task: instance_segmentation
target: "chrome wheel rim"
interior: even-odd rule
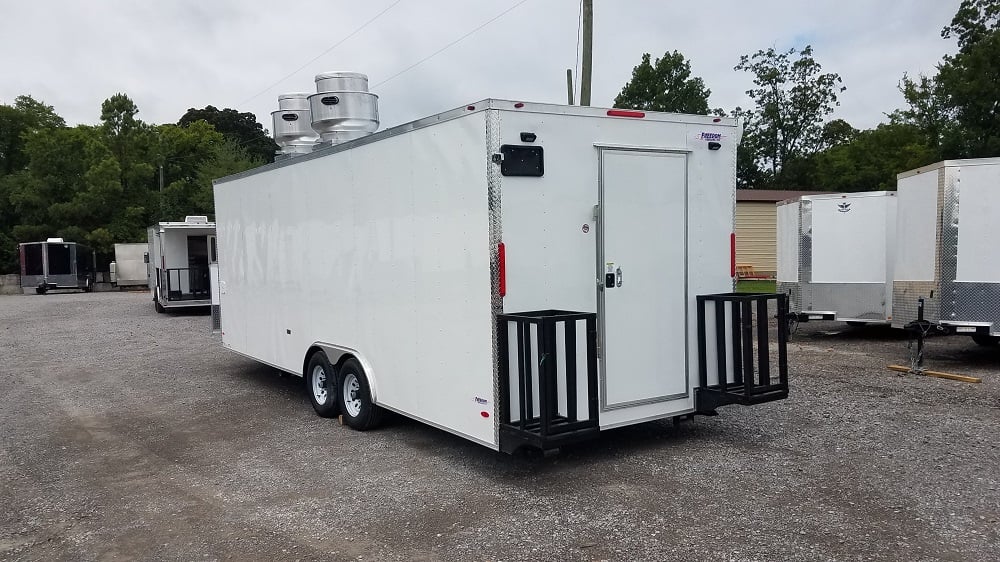
[[[360,413],[361,409],[360,388],[360,383],[357,377],[354,373],[348,373],[345,377],[343,383],[343,390],[344,406],[347,413],[352,417],[357,417]]]
[[[327,386],[327,375],[322,365],[317,365],[312,369],[311,386],[313,397],[317,404],[324,406],[329,397]]]

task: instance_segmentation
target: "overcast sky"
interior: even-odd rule
[[[0,101],[10,104],[18,94],[29,94],[50,104],[71,124],[98,122],[101,101],[117,92],[125,92],[140,106],[139,118],[152,123],[174,122],[189,108],[210,105],[254,112],[268,130],[278,93],[314,90],[313,75],[330,69],[366,72],[379,101],[383,129],[487,97],[558,103],[566,102],[565,69],[576,65],[579,0],[300,0],[293,2],[234,0],[71,0],[25,1],[0,0]],[[658,56],[669,50],[680,50],[712,91],[712,107],[748,106],[749,77],[732,69],[741,55],[772,46],[783,49],[811,44],[825,71],[840,73],[847,88],[835,115],[858,127],[871,127],[904,102],[895,87],[903,74],[932,73],[943,55],[954,51],[954,43],[940,38],[940,29],[949,22],[961,0],[716,0],[595,0],[593,105],[610,106],[644,51]],[[489,25],[403,74],[391,77],[512,7],[516,7]],[[294,75],[276,82],[339,42],[388,7],[374,22]]]

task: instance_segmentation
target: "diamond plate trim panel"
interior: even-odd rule
[[[901,328],[910,322],[916,321],[918,317],[918,298],[925,298],[924,319],[931,322],[936,323],[940,321],[940,291],[936,282],[930,281],[893,281],[893,312],[892,327]]]
[[[808,200],[801,200],[799,216],[799,279],[801,283],[809,283],[812,279],[812,255],[811,248],[812,226],[812,201]]]
[[[802,301],[800,283],[794,282],[777,282],[776,287],[777,292],[789,295],[789,311],[793,313],[801,312],[802,308]]]
[[[491,282],[491,306],[493,373],[493,409],[494,443],[499,443],[500,409],[497,399],[500,395],[499,386],[498,333],[497,316],[503,312],[503,303],[499,288],[499,269],[498,246],[502,241],[502,227],[501,180],[500,165],[492,160],[494,154],[500,154],[501,134],[501,112],[492,108],[484,112],[485,118],[487,182],[487,198],[489,222],[489,247]]]
[[[883,321],[887,320],[886,311],[885,285],[880,283],[804,283],[800,286],[802,309],[793,311],[797,312],[818,311],[834,311],[838,320],[864,320]]]

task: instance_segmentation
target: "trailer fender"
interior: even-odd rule
[[[367,378],[370,389],[372,400],[375,404],[379,404],[378,395],[378,382],[372,365],[362,353],[354,349],[324,342],[314,342],[309,348],[303,359],[303,364],[302,373],[304,373],[310,357],[315,351],[322,350],[326,355],[332,365],[339,369],[343,362],[350,358],[354,358],[361,364]]]

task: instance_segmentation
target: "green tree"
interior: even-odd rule
[[[264,127],[256,121],[256,117],[253,113],[245,112],[241,113],[234,109],[226,108],[221,110],[209,105],[202,109],[189,108],[176,124],[186,127],[200,120],[204,121],[210,124],[220,133],[228,139],[242,146],[251,158],[265,162],[273,162],[277,146]]]
[[[1000,155],[1000,54],[1000,0],[963,0],[951,23],[942,30],[942,37],[956,39],[959,47],[957,54],[944,56],[934,77],[920,76],[915,80],[904,75],[900,88],[909,107],[893,114],[895,121],[918,126],[944,158],[970,158]]]
[[[800,187],[785,169],[786,164],[805,158],[823,148],[824,121],[838,103],[838,94],[844,91],[841,78],[835,73],[823,73],[821,65],[814,59],[812,47],[807,46],[798,52],[795,48],[780,53],[772,48],[741,57],[740,62],[734,69],[752,73],[754,85],[747,93],[756,105],[747,124],[747,143],[759,145],[759,164],[762,169],[768,169],[773,187]]]
[[[64,120],[54,112],[53,107],[36,100],[28,95],[22,95],[15,98],[13,106],[4,105],[0,104],[0,175],[6,175],[22,169],[27,166],[28,160],[24,152],[26,137],[40,130],[57,128],[66,126]]]
[[[708,100],[711,93],[701,77],[692,77],[690,62],[679,52],[673,51],[665,54],[651,63],[651,55],[647,53],[643,54],[641,63],[633,69],[632,76],[615,99],[614,107],[691,114],[708,114],[710,110]]]
[[[810,185],[818,189],[841,192],[884,190],[895,190],[897,174],[931,163],[938,159],[935,149],[928,144],[925,136],[917,126],[909,124],[890,123],[878,125],[875,129],[858,132],[850,142],[836,145],[812,157],[816,180]]]

